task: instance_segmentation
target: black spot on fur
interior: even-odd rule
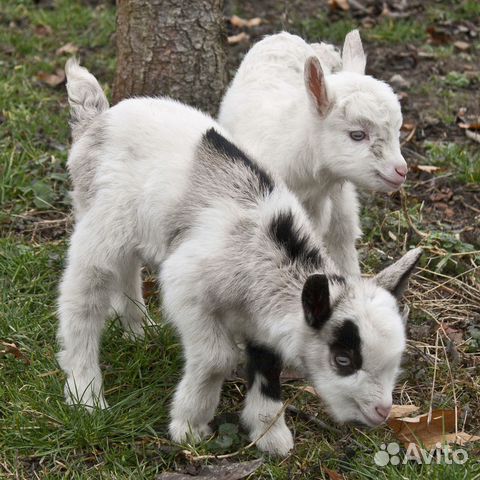
[[[333,362],[339,375],[344,376],[352,375],[353,374],[362,367],[363,360],[361,353],[361,341],[358,326],[351,320],[345,320],[342,325],[336,328],[334,332],[334,341],[330,344],[330,348]],[[346,366],[341,366],[335,363],[334,358],[339,355],[350,358],[350,365]]]
[[[321,256],[318,248],[310,244],[309,237],[301,232],[300,229],[294,226],[294,217],[292,211],[288,211],[277,214],[272,220],[270,226],[270,233],[273,239],[284,251],[289,261],[294,262],[299,262],[305,264],[310,264],[316,267],[321,266]]]
[[[247,373],[248,387],[251,388],[258,375],[260,375],[261,389],[262,394],[274,400],[281,400],[281,395],[280,375],[282,368],[282,362],[280,357],[273,351],[269,348],[264,346],[256,345],[249,343],[247,346]]]
[[[261,191],[265,194],[268,194],[272,192],[274,188],[274,183],[272,178],[258,165],[241,150],[217,132],[214,128],[210,128],[204,136],[205,139],[209,144],[214,149],[224,156],[236,162],[241,162],[251,170],[258,179]]]
[[[328,279],[325,275],[315,274],[308,277],[304,285],[302,292],[302,304],[304,311],[305,319],[308,325],[316,329],[320,329],[329,318],[331,314]]]

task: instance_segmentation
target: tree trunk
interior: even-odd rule
[[[150,96],[166,95],[215,115],[227,81],[225,62],[223,12],[223,0],[118,0],[117,25],[117,67],[112,101],[116,103],[126,97],[143,95]]]

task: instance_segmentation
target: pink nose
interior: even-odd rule
[[[408,172],[408,167],[404,166],[406,167],[401,166],[403,167],[399,167],[395,168],[396,173],[400,176],[404,178],[405,178]]]
[[[388,405],[379,405],[375,407],[377,414],[385,419],[387,419],[389,414],[391,410],[392,405],[390,404]]]

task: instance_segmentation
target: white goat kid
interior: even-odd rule
[[[59,340],[62,346],[58,361],[67,374],[66,395],[69,402],[83,404],[88,408],[105,406],[99,362],[100,337],[111,303],[122,296],[141,303],[138,268],[142,260],[159,267],[165,313],[181,336],[186,365],[172,403],[170,435],[180,443],[190,436],[195,440],[208,435],[224,379],[238,363],[237,340],[247,344],[249,390],[241,418],[256,440],[270,423],[274,423],[257,444],[262,450],[283,455],[293,447],[293,439],[282,414],[273,422],[282,407],[279,376],[283,363],[304,368],[335,418],[341,422],[356,420],[372,426],[381,423],[389,413],[392,389],[405,345],[404,323],[396,302],[421,252],[415,249],[373,279],[353,279],[340,275],[320,244],[300,203],[281,181],[268,174],[228,140],[221,127],[207,115],[172,100],[145,98],[126,100],[107,110],[106,99],[95,78],[71,60],[66,67],[74,140],[68,163],[74,186],[76,222],[59,296]],[[134,308],[121,311],[125,327],[140,332],[143,321]]]
[[[345,40],[342,59],[330,44],[308,44],[299,37],[286,33],[269,36],[255,45],[244,58],[222,102],[218,122],[229,131],[237,143],[263,165],[278,173],[293,192],[297,194],[313,221],[330,254],[343,273],[360,274],[355,242],[360,235],[358,204],[355,186],[368,190],[391,191],[398,189],[406,179],[407,165],[400,152],[399,131],[402,124],[401,110],[396,96],[388,85],[364,74],[366,61],[358,31],[348,33]]]

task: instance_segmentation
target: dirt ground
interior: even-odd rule
[[[428,164],[427,143],[437,141],[467,144],[478,150],[480,145],[473,145],[458,124],[463,118],[456,118],[461,108],[467,109],[469,119],[478,124],[480,113],[480,55],[478,50],[471,47],[472,41],[478,40],[480,33],[479,18],[453,20],[438,18],[432,19],[426,12],[440,3],[432,0],[418,1],[389,1],[365,0],[361,2],[352,2],[350,12],[329,8],[326,2],[298,1],[292,2],[280,2],[273,0],[247,2],[226,1],[227,17],[239,11],[246,18],[260,17],[265,23],[254,29],[243,29],[250,36],[248,41],[229,50],[229,71],[234,72],[251,45],[264,36],[284,29],[305,36],[305,30],[299,25],[299,19],[318,18],[331,24],[348,18],[369,30],[388,19],[415,20],[428,34],[423,42],[400,42],[396,44],[379,42],[364,36],[363,43],[368,56],[367,74],[388,82],[395,75],[400,75],[406,84],[393,85],[401,100],[404,119],[403,140],[403,153],[410,167],[409,180],[413,187],[408,192],[413,202],[425,202],[425,211],[432,222],[443,221],[451,231],[461,235],[464,240],[480,248],[480,185],[466,185],[449,176],[438,179],[416,166]],[[450,72],[463,72],[470,82],[460,93],[451,87],[458,98],[446,107],[443,92],[432,85],[428,93],[417,86],[428,84],[434,76],[445,76]],[[431,47],[453,47],[452,53],[440,57],[432,52]],[[456,46],[452,46],[457,42],[464,42],[470,46],[464,55]],[[438,114],[446,109],[446,114],[456,122],[447,122]],[[229,26],[229,35],[238,34],[240,29]],[[324,39],[310,36],[309,41],[319,41]],[[400,203],[399,195],[394,195],[393,202]]]

